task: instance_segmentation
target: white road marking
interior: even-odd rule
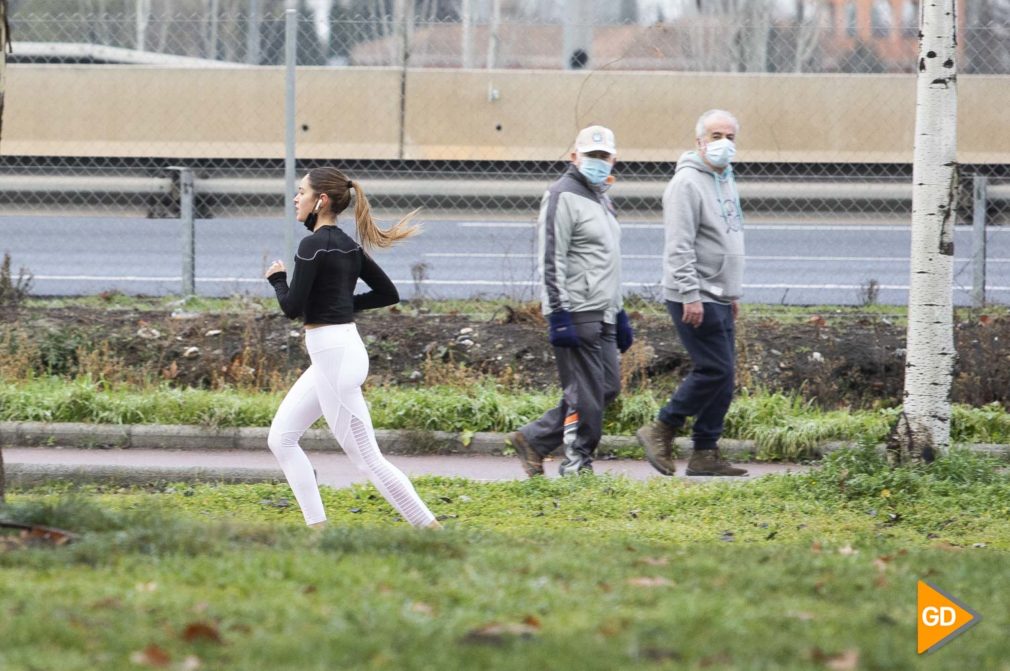
[[[908,257],[853,257],[831,256],[770,256],[748,255],[745,260],[750,261],[818,262],[908,262]],[[472,253],[468,252],[450,253],[433,253],[426,252],[421,256],[436,258],[449,258],[460,259],[472,257],[481,258],[519,259],[534,258],[535,254],[525,253]],[[663,255],[635,254],[622,254],[622,259],[653,260],[661,260]],[[987,258],[986,263],[1010,263],[1010,258]],[[967,257],[958,257],[953,260],[958,263],[966,263],[973,260]]]
[[[910,232],[910,224],[890,225],[868,224],[864,225],[852,224],[744,224],[745,231],[807,231],[811,232],[840,231],[852,232],[865,231]],[[533,229],[537,226],[535,221],[527,222],[458,222],[458,226],[462,228],[524,228]],[[656,230],[664,230],[663,223],[621,223],[621,229]],[[987,228],[987,235],[1010,232],[1010,228],[992,226]],[[968,232],[972,231],[972,226],[955,226],[955,232]]]
[[[418,284],[426,286],[489,286],[538,288],[540,283],[535,281],[498,280],[437,280],[427,279],[417,283],[412,279],[393,279],[394,284],[406,286]],[[147,282],[180,282],[182,278],[176,277],[61,275],[41,275],[33,277],[35,280],[58,281],[120,281]],[[744,283],[744,289],[840,290],[864,290],[866,285],[850,284],[794,284],[790,283],[772,284],[752,284]],[[267,283],[263,278],[229,277],[197,277],[194,281],[204,283],[216,282],[223,283]],[[660,282],[630,282],[622,282],[622,286],[632,288],[661,288]],[[878,285],[878,289],[907,291],[909,287],[905,285]],[[1010,292],[1010,286],[986,286],[986,292]],[[957,291],[969,291],[969,287],[955,287]]]

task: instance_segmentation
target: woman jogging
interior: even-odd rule
[[[400,300],[395,285],[364,250],[374,247],[386,247],[417,232],[417,227],[408,225],[409,215],[388,230],[379,229],[373,220],[367,198],[359,185],[334,168],[315,168],[301,180],[295,200],[296,218],[312,233],[300,242],[290,287],[283,262],[274,261],[264,275],[273,286],[283,313],[289,318],[304,320],[306,343],[311,363],[283,400],[271,425],[267,443],[277,458],[308,525],[323,526],[326,518],[313,469],[299,442],[301,435],[322,415],[337,441],[352,461],[409,523],[419,528],[441,526],[417,494],[407,477],[380,454],[361,386],[368,373],[368,355],[356,329],[353,316],[356,311],[395,304]],[[336,226],[336,217],[350,205],[352,189],[355,193],[355,222],[360,245]],[[353,294],[359,277],[371,291]]]

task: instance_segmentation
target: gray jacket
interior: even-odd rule
[[[743,223],[738,194],[731,165],[720,174],[710,169],[695,151],[688,151],[679,158],[676,170],[663,195],[663,212],[665,235],[663,266],[664,298],[669,301],[687,303],[699,301],[727,304],[741,297],[744,262],[744,244]]]
[[[612,202],[608,196],[592,188],[574,165],[570,165],[564,174],[548,188],[543,197],[538,220],[538,270],[543,283],[542,310],[545,315],[558,310],[566,310],[573,313],[602,312],[603,322],[614,324],[616,315],[622,308],[620,241],[620,229]]]

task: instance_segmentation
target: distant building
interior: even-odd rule
[[[823,68],[828,71],[861,72],[915,72],[918,55],[919,41],[918,32],[919,0],[821,0],[825,3],[828,15],[822,36]],[[957,0],[958,34],[964,36],[966,0]],[[963,55],[964,39],[958,43],[959,55]]]

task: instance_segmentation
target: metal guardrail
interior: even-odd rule
[[[243,63],[152,52],[90,43],[46,42],[14,41],[11,46],[12,51],[11,61],[46,61],[56,63],[64,61],[79,62],[89,62],[203,68],[239,68],[252,67]]]
[[[884,183],[841,181],[771,181],[750,180],[739,182],[741,200],[771,200],[912,201],[912,183]],[[471,197],[475,196],[540,198],[548,184],[546,180],[515,179],[417,179],[371,178],[366,181],[369,196],[404,197]],[[165,195],[175,193],[176,179],[170,176],[160,177],[28,175],[6,175],[0,182],[0,193],[73,193]],[[225,196],[284,194],[285,185],[284,178],[194,177],[193,188],[196,195]],[[623,198],[660,199],[667,184],[665,180],[629,180],[617,182],[615,193]],[[987,198],[991,201],[1010,201],[1010,184],[988,185]]]
[[[193,168],[172,165],[169,169],[177,174],[158,177],[116,176],[6,175],[0,182],[0,194],[89,194],[146,195],[175,202],[182,229],[182,294],[195,294],[195,222],[197,218],[197,197],[248,196],[279,195],[285,191],[285,179],[228,177],[196,178]],[[740,184],[741,200],[835,201],[849,203],[888,201],[911,203],[912,185],[906,182],[899,183],[820,181],[764,181],[748,180]],[[477,197],[493,198],[516,197],[537,199],[544,193],[545,180],[519,179],[401,179],[376,177],[367,181],[370,196],[423,198],[435,196],[456,197],[462,199]],[[983,305],[986,271],[986,210],[991,201],[1010,201],[1010,184],[988,184],[988,177],[975,174],[972,178],[972,272],[973,280],[972,301],[975,306]],[[620,183],[621,199],[659,200],[666,186],[666,180],[628,180]]]

